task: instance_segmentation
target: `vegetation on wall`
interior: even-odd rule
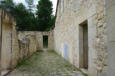
[[[24,0],[27,2],[28,6],[28,8],[23,5],[22,3],[16,4],[12,1],[14,0],[3,0],[2,2],[1,0],[0,7],[1,8],[2,8],[13,15],[16,20],[17,24],[16,25],[17,30],[24,31],[49,31],[54,25],[55,17],[56,16],[52,15],[52,2],[49,0],[39,0],[38,3],[37,7],[37,11],[32,12],[34,11],[32,10],[35,9],[33,4],[33,0]]]

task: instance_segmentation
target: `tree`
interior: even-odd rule
[[[54,29],[55,25],[54,27],[55,23],[55,19],[57,18],[53,15],[52,14],[51,19],[46,30],[47,31],[51,31],[49,30]]]
[[[16,20],[17,25],[16,23],[17,30],[24,31],[28,31],[37,30],[36,27],[37,29],[36,24],[37,26],[37,21],[33,13],[27,10],[25,6],[21,3],[20,3],[16,5],[14,4],[12,0],[4,0],[0,2],[1,4],[0,3],[0,8],[2,8],[11,14],[12,14],[12,15]]]
[[[27,3],[30,11],[32,11],[33,5],[33,0],[25,0]]]
[[[13,2],[13,0],[2,0],[0,6],[0,8],[2,8],[8,12],[12,13],[10,12],[14,9],[15,5]]]
[[[14,17],[16,18],[17,23],[16,27],[17,25],[17,30],[25,30],[27,27],[27,21],[26,17],[28,14],[28,13],[25,7],[22,3],[19,3],[15,8],[15,12],[13,13],[15,13]],[[26,20],[25,21],[25,19],[26,19]]]
[[[33,13],[28,11],[25,6],[21,3],[20,3],[16,6],[15,11],[15,16],[14,17],[16,18],[17,24],[17,30],[24,31],[29,31],[36,30],[36,22],[37,22],[35,17]]]
[[[16,23],[17,30],[24,31],[43,31],[50,30],[50,29],[52,26],[54,22],[54,17],[52,15],[52,2],[49,0],[41,0],[39,1],[39,5],[37,5],[38,10],[37,11],[36,13],[37,17],[35,17],[34,13],[29,11],[22,3],[20,3],[16,5],[13,3],[13,0],[4,0],[0,2],[0,8],[2,8],[7,11],[11,14],[13,15],[16,20],[17,25]],[[26,0],[28,3],[28,5],[32,5],[33,4],[33,0]]]
[[[50,25],[49,24],[51,20],[52,14],[52,2],[49,0],[39,0],[38,2],[36,16],[37,14],[38,27],[40,31],[46,31],[47,29],[47,27],[48,29]]]

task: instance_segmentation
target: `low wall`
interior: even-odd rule
[[[19,40],[23,40],[22,39],[27,37],[30,36],[34,36],[35,38],[37,50],[43,50],[44,49],[43,44],[43,36],[48,36],[48,48],[44,48],[48,50],[53,50],[54,48],[54,44],[53,31],[48,32],[44,32],[32,31],[19,31],[18,34]]]
[[[19,55],[20,53],[19,59],[22,60],[28,57],[29,56],[30,56],[35,52],[37,51],[36,42],[36,37],[32,35],[28,36],[27,36],[22,39],[17,40],[19,41]]]

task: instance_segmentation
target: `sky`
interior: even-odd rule
[[[53,4],[53,14],[55,14],[56,10],[57,0],[51,0]],[[17,4],[18,3],[22,3],[26,6],[27,6],[27,2],[26,4],[25,0],[15,0],[13,1]],[[38,4],[38,0],[34,0],[34,4],[37,5]]]

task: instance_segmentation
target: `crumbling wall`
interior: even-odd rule
[[[19,40],[23,40],[22,39],[30,36],[34,36],[35,38],[36,44],[35,42],[37,50],[43,50],[44,49],[43,46],[43,36],[46,35],[48,36],[48,48],[45,49],[49,50],[53,50],[54,48],[54,42],[53,31],[48,32],[44,32],[30,31],[19,31],[18,34]]]
[[[58,0],[57,15],[54,32],[54,39],[55,50],[72,64],[76,66],[76,67],[80,67],[80,54],[79,49],[80,51],[80,44],[82,43],[79,43],[80,37],[80,24],[84,22],[84,21],[88,21],[88,72],[89,76],[105,76],[106,72],[106,68],[107,62],[106,64],[107,56],[107,44],[106,39],[107,41],[106,35],[107,37],[106,30],[106,21],[105,4],[105,0]]]
[[[15,21],[13,17],[5,11],[1,9],[0,10],[2,11],[1,14],[2,17],[1,18],[2,23],[1,28],[1,66],[2,70],[11,69],[12,61],[11,63],[12,57],[12,50],[13,52],[12,48],[13,50],[12,45],[12,36],[13,28],[15,25]]]
[[[21,60],[25,59],[30,56],[35,52],[37,51],[36,42],[36,37],[32,35],[28,36],[27,36],[21,39],[19,39],[19,55],[20,53],[19,59]]]
[[[14,68],[17,64],[19,60],[20,55],[19,51],[21,51],[19,49],[19,45],[17,33],[15,26],[16,25],[13,25],[12,32],[12,50],[11,57],[12,55],[11,63],[11,67]]]
[[[24,59],[30,56],[35,52],[37,51],[36,42],[36,36],[31,35],[21,38],[18,37],[18,32],[17,32],[15,27],[16,23],[15,19],[8,13],[2,9],[0,9],[0,29],[1,27],[0,32],[0,56],[1,54],[0,58],[1,56],[0,61],[1,66],[0,69],[3,71],[5,71],[13,69],[15,66],[16,68],[16,66],[19,61]]]

